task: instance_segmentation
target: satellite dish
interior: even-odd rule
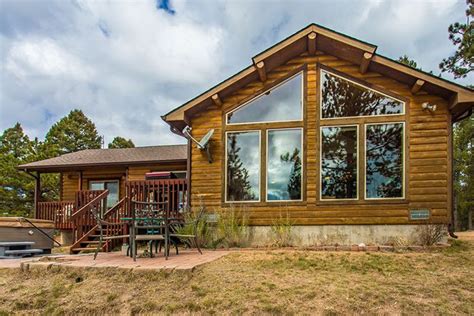
[[[199,141],[192,137],[191,133],[192,129],[190,126],[186,126],[183,130],[182,133],[189,139],[196,144],[197,148],[204,152],[205,149],[208,159],[209,163],[212,163],[212,158],[210,150],[210,140],[214,132],[214,129],[209,130],[203,138]]]

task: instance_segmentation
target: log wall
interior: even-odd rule
[[[409,209],[428,208],[432,213],[432,222],[445,223],[449,222],[450,206],[450,155],[448,154],[451,132],[446,100],[422,91],[415,95],[411,94],[411,87],[374,72],[359,73],[359,66],[318,51],[315,56],[309,56],[305,53],[268,73],[266,82],[254,81],[223,100],[222,106],[213,106],[193,117],[191,122],[193,136],[199,139],[211,128],[215,129],[211,148],[214,162],[210,165],[205,154],[193,147],[191,157],[191,199],[197,204],[197,194],[203,194],[204,201],[209,209],[218,210],[232,206],[224,203],[225,151],[225,114],[300,69],[305,69],[305,76],[304,122],[300,125],[304,127],[304,183],[303,201],[279,203],[272,202],[244,203],[233,203],[234,207],[243,209],[253,225],[270,225],[282,214],[288,214],[294,224],[301,225],[328,224],[404,224],[413,223],[409,218]],[[405,115],[390,118],[390,121],[405,121],[405,198],[401,200],[388,200],[366,201],[360,193],[358,201],[333,202],[319,201],[319,129],[322,124],[327,124],[319,120],[319,67],[327,67],[363,82],[374,88],[394,94],[406,101]],[[422,102],[429,102],[437,105],[437,110],[433,113],[421,110]],[[238,128],[244,130],[250,127],[242,125],[231,129]],[[363,180],[358,182],[359,187],[363,184]]]

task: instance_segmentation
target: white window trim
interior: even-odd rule
[[[399,99],[387,94],[375,89],[371,88],[347,78],[336,74],[331,72],[320,68],[320,73],[319,80],[320,78],[319,91],[320,117],[321,120],[331,120],[351,118],[380,117],[385,117],[398,116],[405,115],[406,103],[405,101]],[[322,84],[323,72],[328,74],[342,79],[350,82],[365,89],[372,91],[402,103],[402,113],[388,114],[369,115],[353,116],[346,116],[340,117],[324,118],[322,108],[323,110]]]
[[[275,123],[282,122],[299,122],[303,120],[304,114],[304,71],[299,71],[299,72],[290,77],[286,79],[280,83],[268,89],[254,97],[250,100],[246,102],[234,109],[226,113],[225,118],[225,124],[231,126],[236,125],[259,124]],[[263,95],[283,85],[287,82],[298,76],[301,75],[301,95],[300,99],[301,113],[301,118],[294,120],[275,120],[267,121],[253,122],[231,123],[228,122],[229,118],[228,119],[229,114],[233,113],[244,107],[248,105]]]
[[[324,202],[345,201],[355,201],[359,200],[359,177],[360,173],[359,168],[360,150],[359,141],[360,136],[359,135],[359,124],[340,124],[342,125],[320,126],[320,149],[319,180],[319,200]],[[356,171],[356,198],[352,198],[330,199],[322,197],[322,163],[323,143],[322,138],[323,140],[322,132],[324,128],[330,128],[333,127],[356,127],[356,135],[357,139],[356,144],[356,155],[357,159],[356,166],[357,166]]]
[[[261,171],[262,165],[261,145],[262,147],[261,140],[261,130],[244,130],[240,131],[225,131],[225,166],[224,177],[225,175],[224,184],[224,203],[258,203],[262,201],[261,192],[261,175],[262,169]],[[249,133],[252,132],[258,132],[259,152],[259,178],[258,176],[259,181],[258,190],[259,196],[258,200],[243,201],[239,201],[233,200],[231,201],[227,200],[227,192],[228,194],[227,185],[227,161],[228,157],[227,152],[228,134],[237,133]]]
[[[304,147],[303,143],[304,137],[304,132],[303,128],[299,127],[300,128],[274,128],[266,130],[266,161],[265,168],[266,172],[265,187],[265,201],[271,203],[277,203],[298,202],[302,202],[304,199],[303,195],[304,191],[303,188],[304,180],[303,182],[304,176]],[[269,132],[272,131],[287,131],[289,130],[299,130],[301,134],[301,194],[300,192],[301,198],[296,200],[268,200],[268,162],[269,160],[268,149],[269,140],[268,142]]]
[[[406,152],[405,143],[405,121],[397,121],[395,122],[388,122],[366,123],[364,125],[364,184],[364,199],[369,201],[376,200],[404,200],[405,198],[406,181],[405,164],[405,159]],[[389,124],[402,124],[402,191],[402,197],[383,197],[371,198],[367,197],[367,171],[366,173],[367,165],[367,125],[387,125]]]

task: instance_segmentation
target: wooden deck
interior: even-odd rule
[[[183,211],[187,203],[187,179],[164,179],[160,180],[126,181],[126,194],[114,205],[107,205],[108,190],[82,190],[76,192],[74,201],[36,202],[36,218],[51,220],[55,222],[55,229],[62,230],[73,230],[73,244],[70,250],[75,253],[87,250],[91,247],[95,248],[97,243],[98,227],[95,219],[91,212],[92,209],[102,214],[105,221],[118,224],[109,227],[114,235],[127,233],[121,219],[130,215],[131,200],[146,202],[159,202],[174,217],[182,216]],[[122,240],[109,240],[104,243],[103,251],[110,251],[121,244]]]

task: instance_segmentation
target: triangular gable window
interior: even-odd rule
[[[326,71],[321,71],[321,115],[322,119],[331,118],[367,116],[392,115],[404,114],[404,102],[396,99],[385,94],[367,87],[338,75],[330,73]]]
[[[303,74],[299,73],[277,86],[265,92],[231,112],[227,113],[227,124],[238,124],[255,123],[287,121],[297,121],[302,120],[302,111],[303,94],[302,90]]]

